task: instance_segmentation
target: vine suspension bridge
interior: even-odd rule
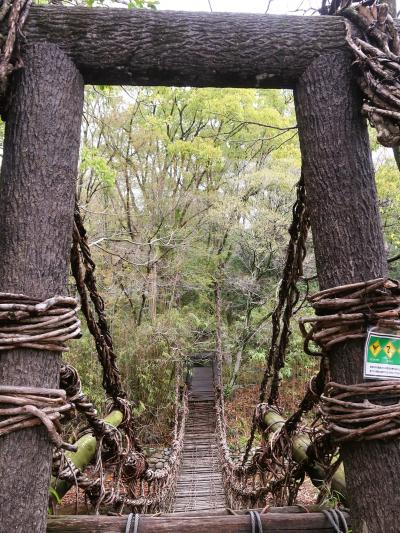
[[[106,531],[110,533],[124,533],[172,532],[205,533],[212,530],[233,533],[249,532],[258,533],[273,531],[326,533],[330,532],[345,531],[332,526],[332,517],[325,515],[322,508],[316,512],[311,512],[300,506],[278,507],[270,507],[256,511],[257,515],[249,515],[251,511],[230,509],[225,492],[218,447],[216,382],[215,377],[215,355],[209,353],[193,356],[191,360],[191,369],[189,381],[188,410],[181,458],[172,505],[172,514],[165,513],[156,515],[136,515],[131,518],[124,516],[59,516],[49,517],[47,532],[63,531],[69,533]],[[349,524],[349,518],[346,512],[344,516]]]
[[[266,508],[267,495],[273,494],[283,505],[293,503],[306,473],[329,484],[343,456],[352,525],[354,532],[393,533],[399,531],[399,433],[400,389],[398,380],[367,381],[363,372],[363,356],[367,327],[381,325],[400,330],[400,282],[389,279],[384,237],[379,212],[366,119],[376,128],[378,141],[387,148],[400,146],[400,52],[399,21],[393,20],[386,3],[376,1],[322,0],[322,17],[170,12],[54,5],[30,7],[31,0],[4,0],[1,11],[4,38],[0,44],[0,103],[6,123],[0,185],[0,533],[55,532],[161,533],[252,532],[346,532],[348,516],[339,509]],[[95,267],[78,206],[74,207],[85,84],[193,87],[227,87],[293,90],[302,158],[302,166],[287,255],[272,323],[271,345],[243,465],[233,462],[226,437],[221,342],[213,361],[195,360],[190,391],[183,382],[183,361],[176,365],[176,396],[172,451],[164,468],[152,471],[136,437],[134,412],[117,365],[117,358],[94,274]],[[273,433],[273,443],[268,442],[265,414],[277,401],[292,315],[300,299],[296,283],[301,277],[308,228],[311,226],[320,292],[308,299],[316,315],[303,320],[304,348],[310,353],[309,342],[318,346],[321,365],[297,411]],[[102,421],[82,389],[77,371],[60,364],[59,354],[68,350],[65,342],[80,335],[80,306],[96,345],[111,417]],[[48,516],[49,476],[53,468],[53,484],[82,489],[95,510],[94,516]],[[72,454],[80,445],[62,441],[60,420],[73,407],[86,421],[91,433],[82,437],[93,453],[83,465],[74,464]],[[300,420],[319,403],[323,422],[316,432],[301,433]],[[65,295],[70,264],[81,301]],[[310,438],[302,460],[295,459],[295,437]],[[257,429],[265,445],[246,463]],[[113,469],[112,488],[104,483],[104,465]],[[83,467],[94,463],[94,476],[86,475]],[[377,492],[376,481],[384,480]]]

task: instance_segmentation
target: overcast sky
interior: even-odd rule
[[[265,13],[270,0],[210,0],[213,11]],[[210,11],[209,0],[159,0],[159,9],[183,10],[194,11]],[[317,0],[272,0],[270,4],[269,13],[278,14],[288,13],[295,10],[300,7],[303,9],[312,6],[319,6],[321,2]]]

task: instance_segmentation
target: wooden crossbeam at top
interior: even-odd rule
[[[187,86],[198,87],[237,87],[292,88],[299,77],[316,57],[324,53],[345,48],[345,28],[343,19],[339,17],[309,17],[222,13],[204,13],[140,10],[48,6],[33,6],[24,29],[24,35],[27,43],[52,42],[67,52],[81,72],[86,84]]]

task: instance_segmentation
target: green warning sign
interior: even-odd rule
[[[364,374],[365,378],[385,379],[396,378],[400,378],[400,334],[381,332],[371,329],[368,334],[365,349]]]

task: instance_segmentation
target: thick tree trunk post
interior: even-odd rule
[[[30,47],[24,56],[25,68],[17,73],[13,82],[13,94],[7,120],[0,188],[0,291],[26,294],[42,298],[66,293],[70,246],[71,242],[75,186],[79,149],[81,116],[83,105],[83,83],[80,75],[70,60],[55,45],[44,44]],[[0,533],[40,533],[46,531],[46,521],[52,450],[46,431],[42,427],[14,433],[0,439]],[[10,385],[59,388],[59,357],[54,353],[21,349],[0,353],[0,384]]]
[[[342,284],[366,280],[386,275],[387,270],[384,243],[377,202],[373,168],[365,122],[360,115],[360,97],[351,77],[351,58],[344,53],[338,52],[334,54],[322,56],[313,62],[300,79],[295,92],[298,121],[308,204],[310,211],[319,281],[322,289]],[[342,447],[348,496],[351,508],[353,531],[357,533],[379,533],[399,530],[398,514],[400,505],[398,482],[400,471],[400,440],[385,442],[378,441],[348,444]],[[341,383],[355,383],[363,381],[363,342],[350,342],[340,346],[331,354],[332,379]]]
[[[393,18],[396,18],[397,14],[397,0],[386,0],[387,5],[388,4],[390,13]],[[400,171],[400,148],[399,146],[395,146],[394,148],[393,146],[393,155],[399,171]]]

